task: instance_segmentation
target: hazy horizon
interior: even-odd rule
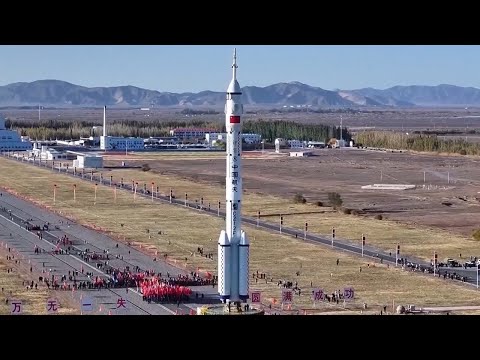
[[[241,86],[257,86],[262,87],[277,83],[295,81],[328,90],[350,90],[362,88],[386,89],[398,85],[424,85],[433,86],[443,84],[480,88],[480,75],[476,69],[476,63],[480,62],[480,46],[402,45],[356,45],[352,46],[318,45],[307,46],[291,45],[280,46],[242,45],[237,47],[239,68],[238,77]],[[49,79],[59,80],[87,87],[131,86],[164,92],[175,92],[224,91],[230,79],[232,53],[234,45],[180,45],[176,46],[154,45],[33,45],[1,45],[0,50],[0,85]]]

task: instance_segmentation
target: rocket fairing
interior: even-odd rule
[[[249,242],[245,233],[241,229],[242,170],[241,162],[242,144],[242,136],[241,117],[243,113],[243,106],[241,100],[242,91],[236,77],[236,71],[238,67],[236,61],[236,50],[235,48],[232,67],[233,71],[232,79],[227,89],[225,110],[226,120],[226,218],[226,229],[221,231],[218,244],[218,289],[221,300],[236,303],[247,300],[249,296]]]

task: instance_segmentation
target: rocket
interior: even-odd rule
[[[246,233],[241,230],[242,171],[241,157],[242,153],[242,130],[241,119],[243,112],[243,107],[241,99],[242,94],[240,86],[236,78],[237,65],[236,58],[236,49],[234,49],[233,62],[232,68],[233,72],[232,79],[227,89],[225,109],[226,123],[226,218],[226,229],[221,231],[218,242],[218,291],[222,302],[239,303],[248,299],[249,295],[249,242]]]

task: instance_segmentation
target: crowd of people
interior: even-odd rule
[[[165,281],[158,277],[154,276],[147,278],[143,279],[140,283],[140,287],[143,298],[144,301],[151,302],[184,302],[189,300],[192,294],[192,290],[188,287],[174,284],[170,284],[169,282]]]

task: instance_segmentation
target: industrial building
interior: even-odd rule
[[[144,139],[144,144],[146,145],[169,144],[177,144],[179,141],[180,140],[176,137],[149,137],[148,139]]]
[[[103,150],[139,150],[144,149],[144,142],[143,138],[127,137],[121,137],[101,136],[100,141],[100,148]]]
[[[261,143],[262,137],[260,134],[246,133],[244,134],[242,134],[242,139],[245,143],[250,144],[257,144]]]
[[[81,169],[84,168],[93,168],[97,169],[99,168],[103,168],[103,157],[98,155],[97,155],[78,154],[80,155],[77,155],[77,159],[73,161],[73,167]]]
[[[295,140],[289,140],[287,141],[291,149],[292,148],[304,148],[305,146],[305,142],[300,140]]]
[[[307,144],[308,147],[311,148],[325,148],[326,146],[325,142],[313,141],[309,141]]]
[[[170,136],[173,136],[181,138],[205,138],[206,133],[216,133],[218,129],[204,128],[177,128],[170,130]]]
[[[290,157],[307,157],[312,156],[312,152],[310,151],[300,151],[298,152],[290,152]]]
[[[205,143],[209,145],[207,146],[214,146],[217,141],[225,141],[227,134],[225,133],[209,133],[205,134]]]
[[[103,125],[103,136],[100,137],[100,148],[103,150],[137,150],[144,149],[144,142],[143,138],[128,137],[112,137],[107,135],[106,118],[106,106],[104,106]]]
[[[29,157],[32,157],[36,159],[40,159],[45,161],[66,160],[70,160],[74,158],[74,156],[58,150],[54,148],[49,147],[40,143],[33,143],[33,149],[29,153]]]
[[[23,141],[19,134],[15,131],[7,130],[5,126],[5,119],[2,117],[0,117],[0,151],[27,151],[32,149],[32,143],[29,141]]]

